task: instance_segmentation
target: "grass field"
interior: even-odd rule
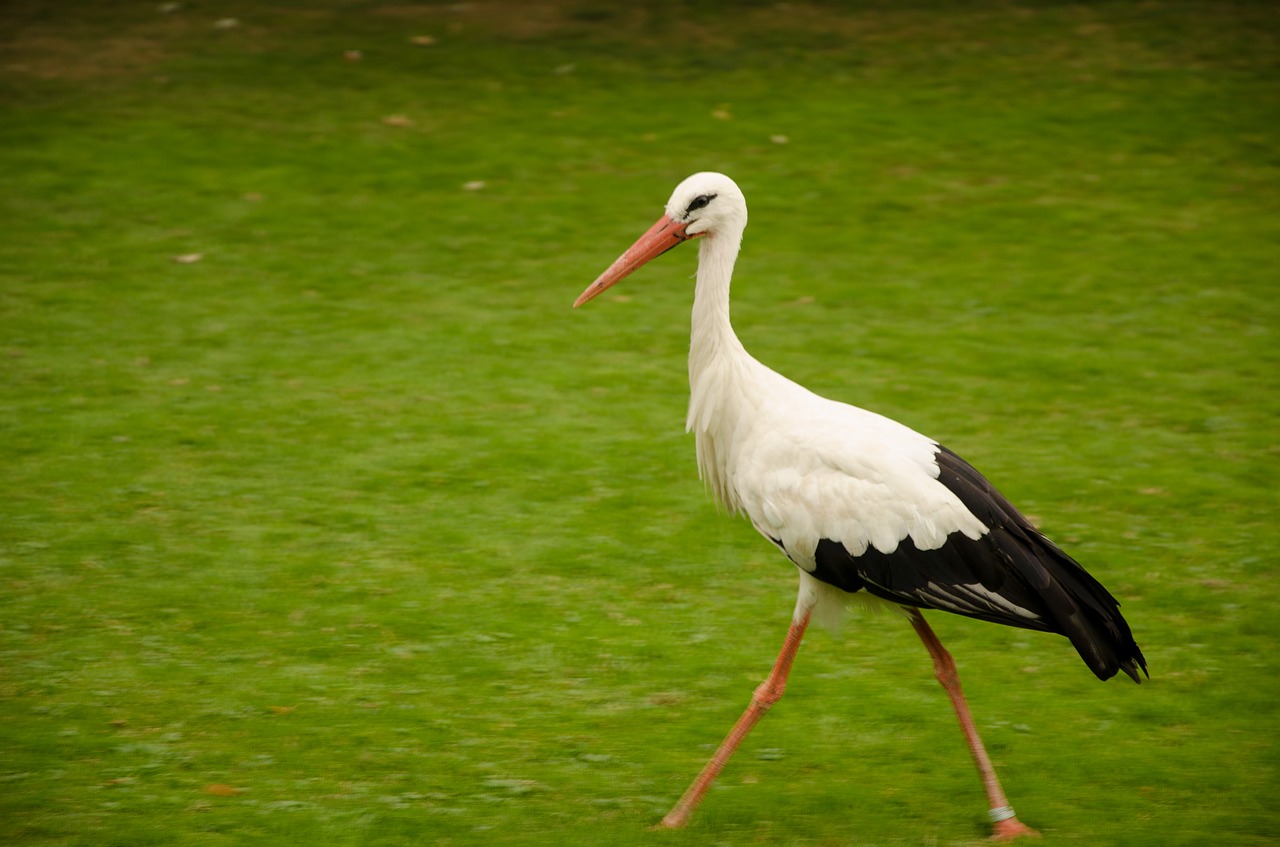
[[[572,299],[655,218],[674,183],[698,169],[724,170],[744,187],[753,213],[734,287],[738,333],[760,359],[822,393],[894,416],[964,454],[1119,595],[1152,670],[1150,684],[1097,683],[1064,640],[936,614],[1012,802],[1049,845],[1264,845],[1280,840],[1277,788],[1280,338],[1280,12],[1265,2],[687,4],[308,2],[10,2],[0,21],[0,841],[38,845],[957,845],[987,833],[981,788],[925,653],[904,622],[870,617],[807,640],[790,687],[685,832],[651,831],[734,719],[776,655],[794,599],[793,569],[744,523],[718,515],[699,484],[683,422],[693,251],[673,253],[579,312]]]

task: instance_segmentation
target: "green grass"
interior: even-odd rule
[[[652,831],[768,670],[793,604],[794,574],[744,523],[725,520],[704,496],[682,428],[692,252],[673,254],[578,313],[570,302],[656,215],[676,181],[699,169],[725,170],[744,186],[753,212],[734,294],[738,331],[757,357],[821,392],[886,413],[938,438],[974,462],[1118,594],[1152,667],[1150,684],[1096,683],[1063,640],[936,615],[1013,803],[1050,845],[1264,845],[1277,839],[1277,414],[1280,410],[1280,141],[1275,130],[1279,15],[1266,3],[930,4],[668,4],[626,13],[603,1],[537,5],[192,2],[166,14],[155,3],[5,4],[0,19],[0,709],[0,839],[19,844],[889,845],[970,843],[986,833],[981,791],[947,705],[910,627],[873,617],[806,641],[791,686],[684,833]]]

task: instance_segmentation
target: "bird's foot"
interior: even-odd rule
[[[678,829],[682,828],[688,823],[688,815],[679,813],[674,810],[664,817],[660,823],[651,828],[655,830]]]
[[[1041,833],[1020,822],[1013,816],[993,824],[993,829],[991,840],[1001,842],[1011,841],[1018,838],[1028,837],[1039,838]]]

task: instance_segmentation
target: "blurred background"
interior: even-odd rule
[[[962,844],[987,835],[981,788],[923,649],[902,621],[868,617],[807,639],[785,698],[751,738],[685,832],[652,832],[770,668],[795,602],[793,567],[704,494],[683,427],[693,251],[672,253],[575,313],[572,299],[656,218],[676,182],[699,169],[725,171],[744,188],[752,214],[735,280],[735,326],[756,357],[816,391],[895,417],[965,455],[1119,597],[1152,669],[1150,684],[1097,683],[1063,639],[934,614],[1014,806],[1051,844],[1266,845],[1276,840],[1278,348],[1278,10],[1268,2],[785,3],[41,2],[10,0],[0,10],[0,535],[0,833],[8,843],[78,845],[196,844]]]

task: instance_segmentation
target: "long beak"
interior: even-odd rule
[[[665,214],[582,293],[573,304],[575,309],[600,294],[653,259],[684,242],[701,234],[690,234],[686,232],[687,222],[679,222]]]

